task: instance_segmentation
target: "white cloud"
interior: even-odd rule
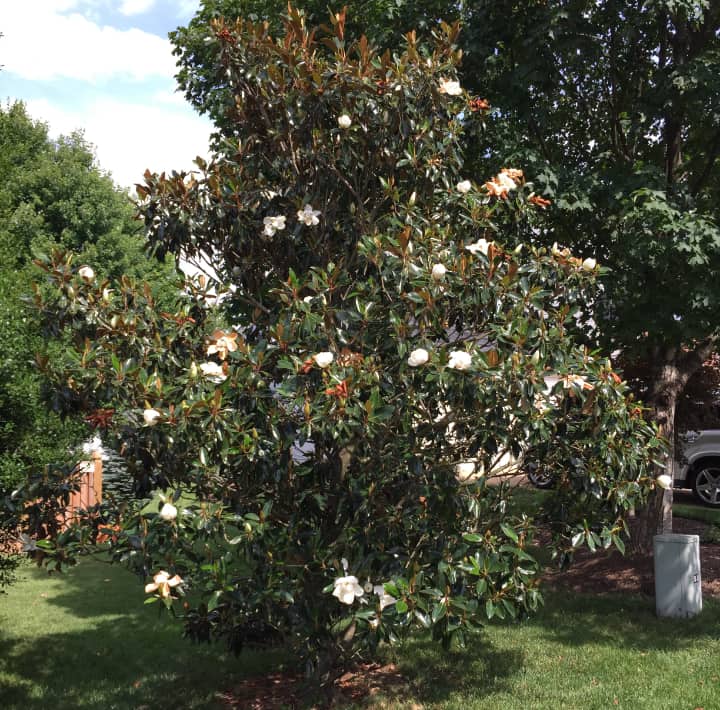
[[[209,133],[211,129],[209,122],[193,113],[188,107],[181,111],[167,105],[149,105],[103,98],[70,111],[45,100],[27,101],[28,112],[35,118],[49,123],[51,135],[66,134],[80,128],[84,129],[86,139],[96,146],[98,161],[102,169],[111,172],[116,183],[126,188],[141,181],[146,167],[153,172],[194,169],[192,163],[197,154],[207,158]]]
[[[199,0],[178,0],[178,4],[177,17],[189,17],[195,14],[198,10],[200,5]]]
[[[119,12],[124,15],[128,16],[145,13],[151,9],[155,4],[155,0],[123,0],[119,8]]]
[[[0,27],[4,36],[0,42],[0,56],[6,72],[31,80],[67,78],[89,81],[107,80],[120,77],[140,80],[153,76],[172,76],[176,71],[169,41],[139,29],[119,30],[109,26],[102,26],[75,12],[65,15],[59,13],[78,8],[78,2],[71,0],[28,0],[21,2],[0,0]],[[148,4],[148,0],[125,0],[124,5]]]

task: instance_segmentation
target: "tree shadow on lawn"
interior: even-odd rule
[[[163,644],[163,638],[146,638],[150,630],[142,630],[142,639],[129,641],[124,624],[102,623],[90,631],[47,635],[30,642],[8,638],[0,631],[0,706],[5,710],[34,710],[59,709],[106,710],[110,708],[126,708],[154,710],[160,707],[199,708],[223,708],[219,693],[242,677],[261,673],[273,665],[271,654],[249,654],[229,659],[218,646],[200,648],[179,637],[172,643]]]
[[[498,649],[491,643],[486,634],[481,634],[467,638],[467,648],[463,651],[443,652],[438,642],[434,642],[426,635],[412,638],[392,651],[402,673],[409,681],[414,696],[426,702],[440,703],[450,698],[470,694],[475,700],[509,691],[514,683],[513,678],[524,670],[526,655],[523,649]]]
[[[68,709],[146,708],[152,710],[159,707],[204,708],[223,707],[217,694],[244,676],[266,672],[282,661],[279,653],[248,653],[236,658],[225,652],[222,644],[194,645],[182,637],[182,626],[167,615],[159,604],[144,606],[142,584],[124,569],[85,561],[61,577],[54,575],[48,580],[45,570],[32,568],[23,571],[24,580],[11,590],[6,602],[0,602],[0,706],[3,710]]]
[[[545,638],[573,648],[590,644],[634,651],[679,651],[691,648],[699,640],[717,640],[720,626],[720,602],[714,599],[706,600],[703,611],[693,618],[658,618],[655,613],[654,598],[637,595],[609,594],[599,595],[553,592],[547,594],[545,607],[536,615],[523,622],[542,631]]]

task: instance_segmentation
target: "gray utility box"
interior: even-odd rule
[[[656,612],[659,617],[692,617],[702,610],[701,574],[698,535],[666,534],[654,536],[654,561]]]

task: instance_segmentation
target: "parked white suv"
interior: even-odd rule
[[[720,429],[687,432],[680,437],[680,443],[673,465],[674,488],[690,488],[699,500],[704,504],[715,507],[720,507]]]

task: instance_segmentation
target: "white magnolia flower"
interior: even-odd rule
[[[463,371],[470,369],[472,362],[472,358],[470,354],[465,351],[451,351],[448,363],[448,368]]]
[[[342,114],[344,115],[339,116],[337,120],[339,127],[343,129],[348,129],[352,123],[351,118],[346,114]]]
[[[205,377],[216,383],[220,383],[224,381],[226,377],[222,366],[214,362],[206,362],[201,364],[200,365],[200,369],[204,377]]]
[[[502,188],[507,191],[511,191],[517,189],[517,183],[508,173],[503,171],[495,177],[495,182]]]
[[[226,332],[216,329],[210,337],[210,342],[206,351],[207,355],[217,354],[221,360],[225,360],[230,352],[234,352],[238,350],[237,340],[238,336],[238,332]]]
[[[298,220],[308,226],[313,226],[319,224],[319,215],[322,213],[318,210],[314,210],[310,204],[306,204],[302,210],[298,210],[297,215]]]
[[[95,276],[94,270],[89,266],[82,266],[78,271],[78,275],[86,281],[90,282],[94,280]]]
[[[177,575],[171,578],[167,572],[160,570],[153,578],[153,583],[147,584],[145,587],[145,593],[147,594],[157,591],[160,597],[164,599],[170,596],[172,588],[183,583],[182,578]]]
[[[334,353],[325,351],[313,355],[313,359],[318,367],[324,369],[330,366],[334,359]]]
[[[83,455],[90,456],[94,454],[98,454],[102,455],[102,444],[101,440],[98,436],[94,436],[90,441],[85,442],[82,446]]]
[[[475,473],[476,465],[474,462],[462,462],[455,465],[455,472],[457,479],[461,482],[471,481]]]
[[[443,264],[440,263],[433,265],[431,273],[432,279],[439,282],[443,280],[447,271],[446,267]]]
[[[381,611],[386,607],[396,603],[397,600],[389,594],[385,592],[384,585],[374,585],[373,590],[374,594],[378,596],[380,600],[380,609]]]
[[[263,233],[267,236],[272,237],[278,231],[284,230],[286,227],[286,216],[269,216],[264,218],[263,222],[264,226]]]
[[[468,180],[463,180],[456,185],[456,190],[462,194],[467,194],[472,188],[472,183]]]
[[[592,258],[586,258],[582,263],[582,269],[586,271],[594,271],[597,266],[597,261]]]
[[[333,594],[342,604],[352,605],[355,599],[363,596],[364,592],[363,588],[359,584],[357,578],[352,575],[337,578],[334,582],[334,589]]]
[[[440,93],[443,93],[452,96],[456,96],[462,94],[462,88],[459,82],[455,80],[440,79],[439,84],[440,84],[439,89]]]
[[[672,477],[666,474],[662,474],[655,479],[655,482],[657,486],[663,489],[668,489],[672,488],[673,482]]]
[[[162,416],[161,412],[153,408],[149,408],[144,410],[143,417],[146,425],[151,426],[155,425]]]
[[[422,348],[418,348],[410,353],[407,363],[412,367],[417,367],[423,365],[429,361],[429,355],[428,351]]]
[[[159,513],[159,517],[164,520],[169,522],[174,521],[177,517],[178,512],[176,507],[170,503],[165,503],[162,507]]]
[[[472,253],[475,254],[479,252],[487,256],[488,254],[490,242],[483,238],[481,238],[476,242],[465,247],[465,248]]]
[[[564,389],[570,389],[573,387],[580,389],[593,390],[594,386],[587,382],[587,378],[581,375],[573,374],[569,374],[561,377]]]

